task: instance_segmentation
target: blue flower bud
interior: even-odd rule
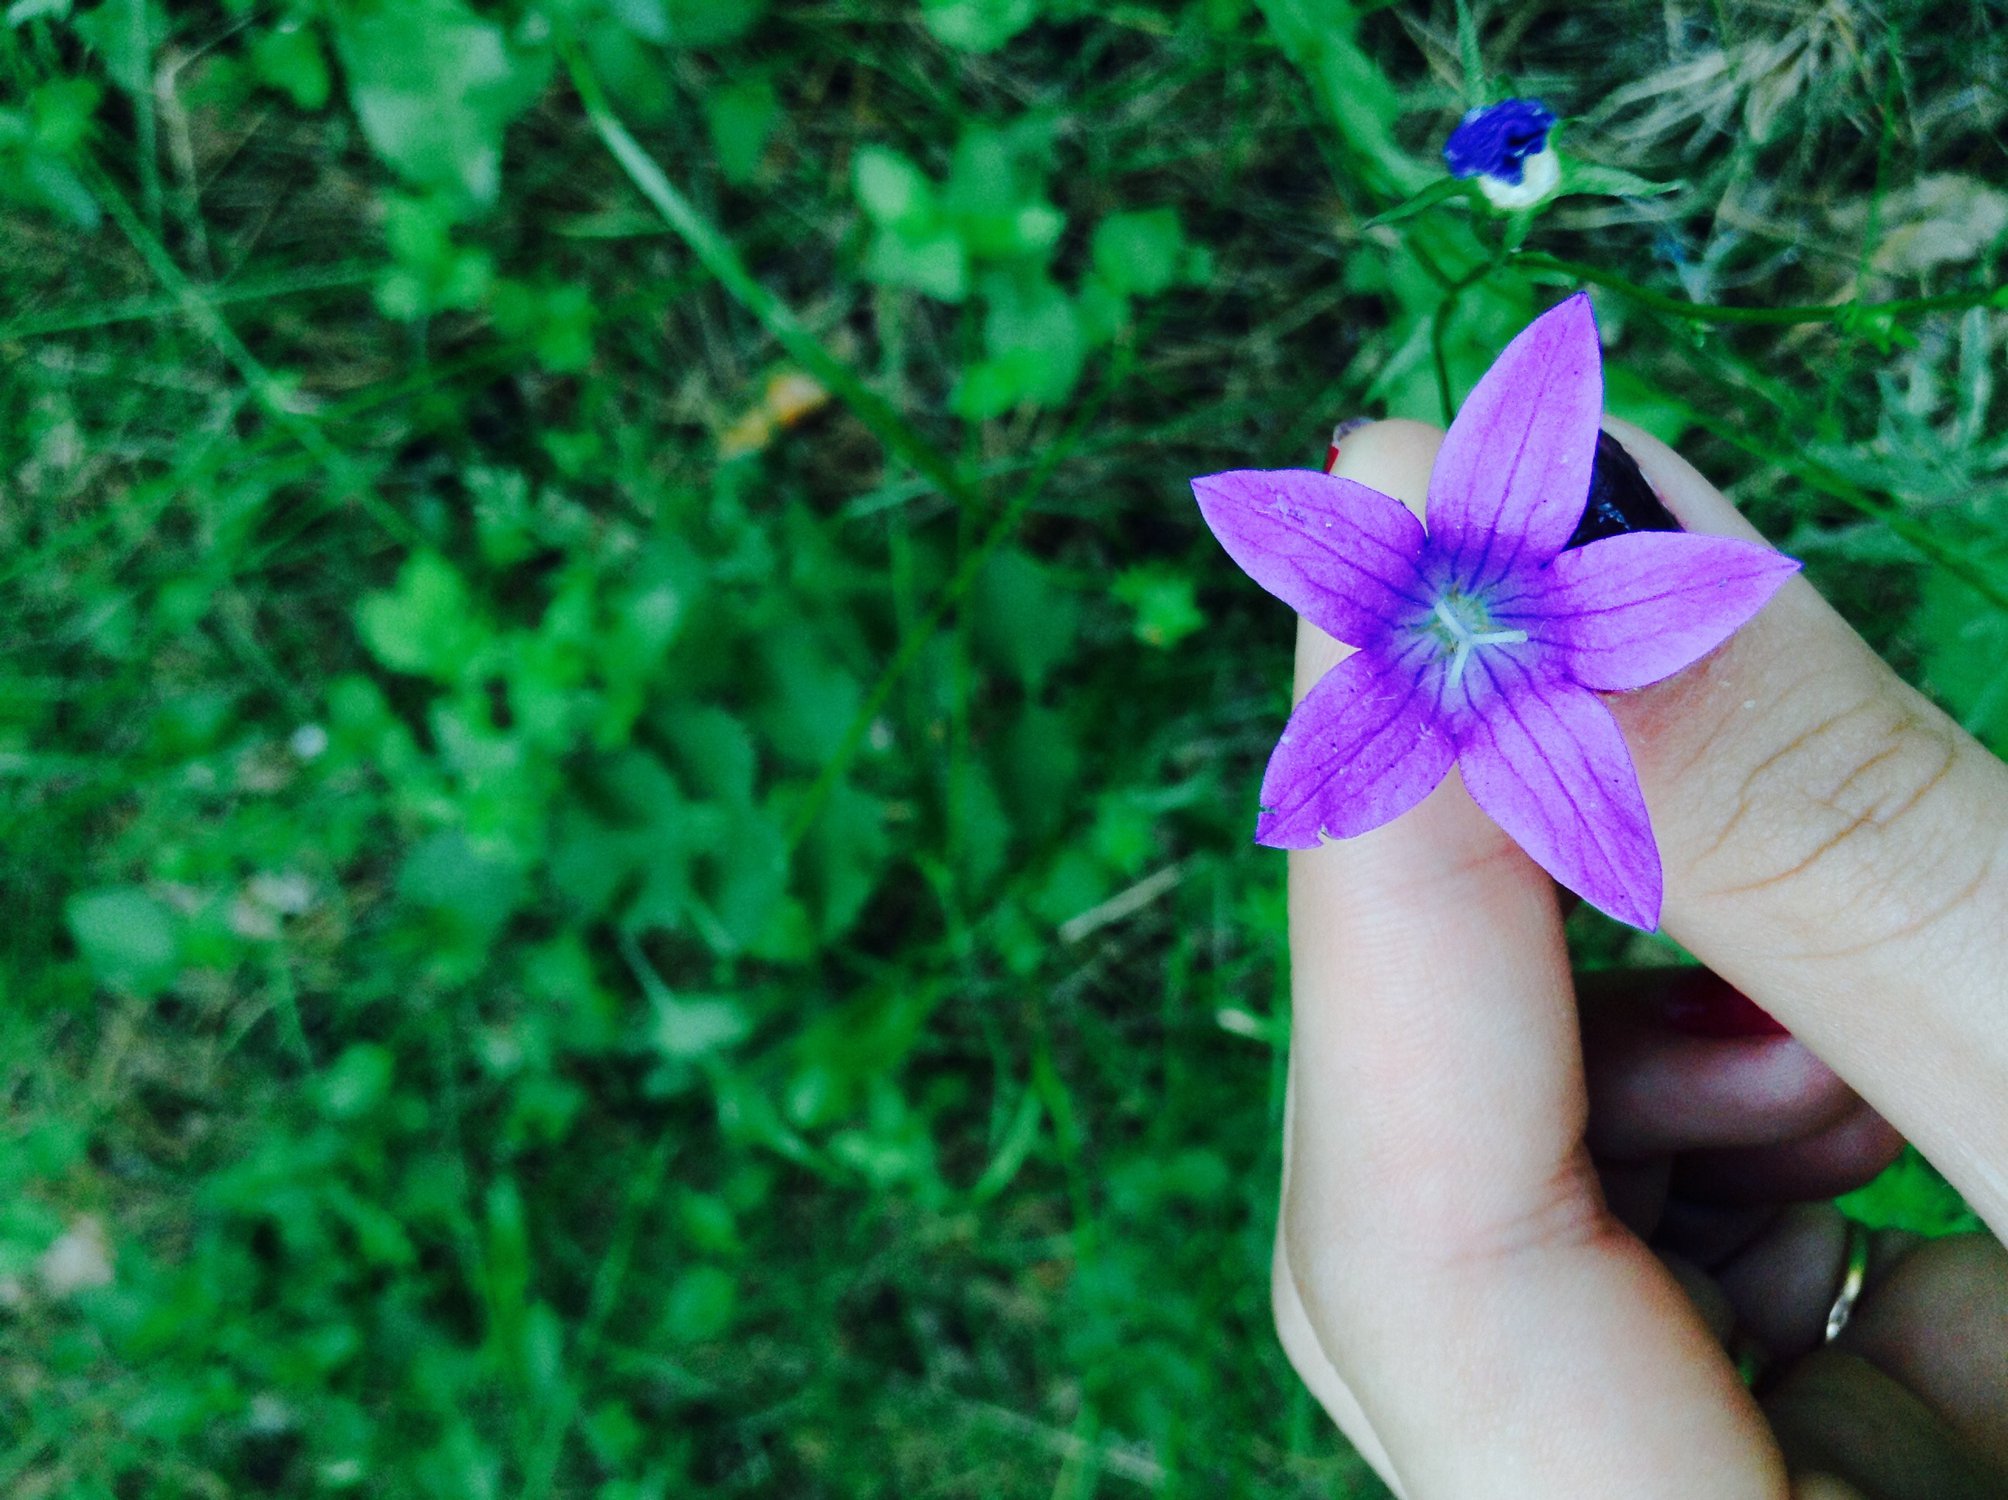
[[[1509,99],[1473,109],[1464,115],[1444,146],[1443,157],[1452,175],[1461,179],[1475,178],[1490,201],[1502,208],[1525,208],[1548,196],[1559,180],[1559,165],[1547,142],[1558,116],[1538,100]]]

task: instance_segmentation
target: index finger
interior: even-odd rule
[[[1945,1171],[1998,1236],[2008,1226],[2008,908],[2008,770],[1931,702],[1899,679],[1803,578],[1792,580],[1752,622],[1713,655],[1660,685],[1609,699],[1632,747],[1665,866],[1666,931],[1788,1026]],[[1723,496],[1670,449],[1627,423],[1607,422],[1683,525],[1700,532],[1756,536]]]
[[[1338,1409],[1380,1442],[1408,1494],[1778,1496],[1784,1475],[1755,1407],[1679,1286],[1605,1208],[1582,1140],[1587,1106],[1568,958],[1552,881],[1477,808],[1454,774],[1417,806],[1378,830],[1290,854],[1291,1100],[1286,1137],[1281,1266],[1335,1375],[1358,1400]],[[1419,508],[1439,437],[1416,423],[1385,423],[1347,439],[1338,470]],[[1301,696],[1344,652],[1307,622],[1300,625],[1297,688]],[[1556,1411],[1594,1416],[1557,1426]]]

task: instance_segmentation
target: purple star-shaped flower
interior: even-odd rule
[[[1600,693],[1638,688],[1665,678],[1713,650],[1756,612],[1800,565],[1766,546],[1683,532],[1632,532],[1564,550],[1584,511],[1602,412],[1601,352],[1588,296],[1578,294],[1543,315],[1515,338],[1475,388],[1450,427],[1428,481],[1427,530],[1403,504],[1358,482],[1309,470],[1233,471],[1192,481],[1205,520],[1230,555],[1255,581],[1356,652],[1317,682],[1294,711],[1264,773],[1256,840],[1271,847],[1305,848],[1379,827],[1419,803],[1457,763],[1471,797],[1551,875],[1609,914],[1648,931],[1657,927],[1663,887],[1659,856],[1628,749]]]

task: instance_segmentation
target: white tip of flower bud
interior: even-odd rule
[[[1479,187],[1489,202],[1496,208],[1511,211],[1529,208],[1546,199],[1560,185],[1560,160],[1552,146],[1523,159],[1520,182],[1515,183],[1487,174],[1480,174],[1477,179]]]

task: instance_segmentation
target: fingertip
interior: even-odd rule
[[[1405,503],[1417,516],[1422,516],[1430,473],[1445,435],[1442,430],[1430,424],[1406,419],[1389,419],[1371,423],[1345,435],[1338,445],[1337,460],[1330,470],[1334,475],[1367,485]]]

